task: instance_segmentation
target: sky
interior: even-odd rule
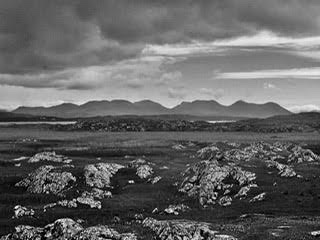
[[[303,111],[320,110],[320,0],[137,0],[27,0],[0,0],[0,109],[13,109],[19,106],[49,106],[67,102],[79,104],[92,100],[101,100],[124,99],[131,101],[149,99],[171,107],[183,101],[204,100],[215,100],[227,106],[238,100],[259,103],[274,101],[295,112]]]

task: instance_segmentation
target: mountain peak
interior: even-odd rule
[[[147,99],[135,102],[120,99],[116,99],[111,101],[104,100],[100,101],[91,101],[81,105],[78,105],[70,103],[65,103],[55,106],[47,108],[41,107],[20,107],[12,112],[34,115],[50,116],[66,118],[104,116],[111,115],[147,115],[176,114],[214,117],[212,116],[227,117],[248,117],[261,118],[270,117],[276,115],[285,115],[291,113],[276,103],[270,102],[263,104],[258,104],[250,103],[240,100],[229,106],[222,105],[218,102],[214,100],[195,100],[191,102],[185,101],[174,107],[169,109],[156,102]]]

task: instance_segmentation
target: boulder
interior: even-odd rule
[[[156,234],[157,239],[164,240],[176,240],[174,239],[181,240],[201,240],[205,239],[212,240],[237,240],[234,237],[226,235],[220,235],[218,232],[211,229],[212,228],[210,224],[202,222],[198,222],[186,220],[165,220],[159,221],[155,219],[151,218],[146,218],[143,222],[143,226],[152,230]]]
[[[28,160],[29,163],[43,162],[45,161],[52,162],[63,163],[68,164],[72,162],[72,160],[62,155],[60,155],[56,154],[53,150],[53,152],[43,152],[35,154],[35,155]]]
[[[50,165],[45,165],[38,168],[38,169],[31,173],[24,179],[16,184],[15,186],[19,187],[23,187],[27,188],[27,191],[31,193],[46,194],[63,195],[63,192],[67,190],[72,183],[76,182],[76,178],[69,172],[63,172],[60,168],[54,167]]]
[[[26,207],[20,205],[16,205],[14,208],[14,214],[13,218],[20,218],[26,216],[34,216],[35,212],[33,209],[30,209]]]
[[[150,166],[146,164],[142,165],[137,168],[136,174],[142,179],[145,179],[150,177],[153,173],[153,168]]]
[[[111,182],[111,178],[112,178],[114,174],[118,172],[118,170],[124,168],[122,165],[113,163],[99,163],[95,164],[92,164],[86,165],[84,169],[85,181],[88,186],[92,187],[101,188],[110,187]]]
[[[54,223],[46,225],[43,230],[44,236],[45,239],[50,240],[58,240],[58,239],[62,240],[66,239],[70,239],[74,236],[79,232],[83,230],[83,228],[80,224],[73,220],[69,218],[62,218],[64,219],[59,219],[54,222]]]
[[[267,162],[267,166],[269,167],[273,167],[277,169],[278,170],[278,174],[282,177],[296,177],[297,175],[296,173],[291,166],[284,164],[278,163],[277,161],[271,160]]]
[[[218,200],[219,203],[225,205],[225,204],[230,205],[226,202],[231,202],[230,198],[238,196],[238,191],[241,191],[241,187],[245,187],[249,188],[256,186],[254,182],[256,178],[256,174],[242,169],[242,168],[228,164],[224,165],[215,160],[206,160],[195,164],[185,171],[184,176],[185,177],[180,186],[179,191],[188,194],[188,196],[198,198],[201,205],[206,206],[212,204],[216,204]],[[223,198],[220,201],[219,198]]]

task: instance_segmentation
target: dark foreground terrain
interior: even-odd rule
[[[228,132],[224,133],[208,132],[126,132],[120,133],[83,131],[79,132],[42,130],[34,128],[0,128],[0,236],[10,234],[2,239],[177,239],[318,239],[320,227],[320,136],[318,132],[302,133],[276,133]]]

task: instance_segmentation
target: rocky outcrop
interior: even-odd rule
[[[210,146],[206,147],[205,147],[201,149],[197,152],[199,158],[204,160],[208,160],[216,156],[217,153],[221,151],[220,150],[217,146],[213,145]]]
[[[43,152],[35,154],[35,155],[28,160],[29,163],[44,162],[52,162],[68,164],[72,162],[72,160],[62,155],[60,155],[56,154],[53,150],[53,152]]]
[[[14,214],[13,218],[20,218],[26,216],[34,216],[35,212],[33,209],[30,209],[26,207],[20,205],[16,205],[14,208]]]
[[[237,196],[242,187],[250,188],[256,186],[254,182],[257,176],[252,172],[246,171],[239,167],[227,164],[224,165],[215,160],[206,161],[202,161],[187,169],[184,174],[185,178],[181,184],[179,191],[188,194],[188,196],[198,198],[201,205],[205,206],[218,203],[225,206],[233,200],[230,199]]]
[[[47,194],[62,195],[70,186],[70,185],[76,181],[76,178],[69,172],[65,172],[61,170],[61,168],[54,167],[50,165],[45,165],[38,168],[38,169],[31,173],[24,179],[16,184],[17,187],[23,187],[27,188],[27,191],[31,193],[39,193]]]
[[[271,144],[266,142],[255,142],[248,145],[240,145],[227,143],[223,143],[219,143],[223,145],[222,149],[218,147],[218,144],[214,144],[210,146],[203,148],[198,151],[198,157],[202,159],[208,160],[213,158],[228,161],[250,161],[255,159],[266,160],[275,160],[280,159],[284,160],[289,163],[300,163],[305,162],[320,161],[320,157],[309,149],[305,149],[300,146],[289,143],[282,143],[276,142]]]
[[[102,188],[109,188],[111,183],[111,179],[115,173],[117,173],[119,169],[125,168],[122,165],[114,163],[99,163],[95,164],[85,165],[84,171],[85,181],[87,185],[91,187]]]
[[[312,162],[316,161],[320,161],[320,157],[309,149],[305,149],[300,146],[296,146],[291,149],[291,153],[288,158],[288,162],[293,163]]]
[[[94,239],[125,240],[138,240],[134,233],[127,233],[121,234],[105,225],[101,225],[85,228],[75,221],[69,218],[65,218],[63,219],[58,219],[53,224],[49,224],[42,228],[22,225],[16,227],[15,232],[7,235],[0,238],[0,240],[41,240],[87,240]]]
[[[146,218],[143,222],[143,226],[152,230],[156,234],[157,239],[164,240],[171,240],[175,239],[180,240],[201,240],[205,239],[212,240],[237,240],[233,236],[219,234],[218,232],[211,229],[211,225],[207,223],[184,220],[165,220],[159,221],[155,219],[151,218]]]

